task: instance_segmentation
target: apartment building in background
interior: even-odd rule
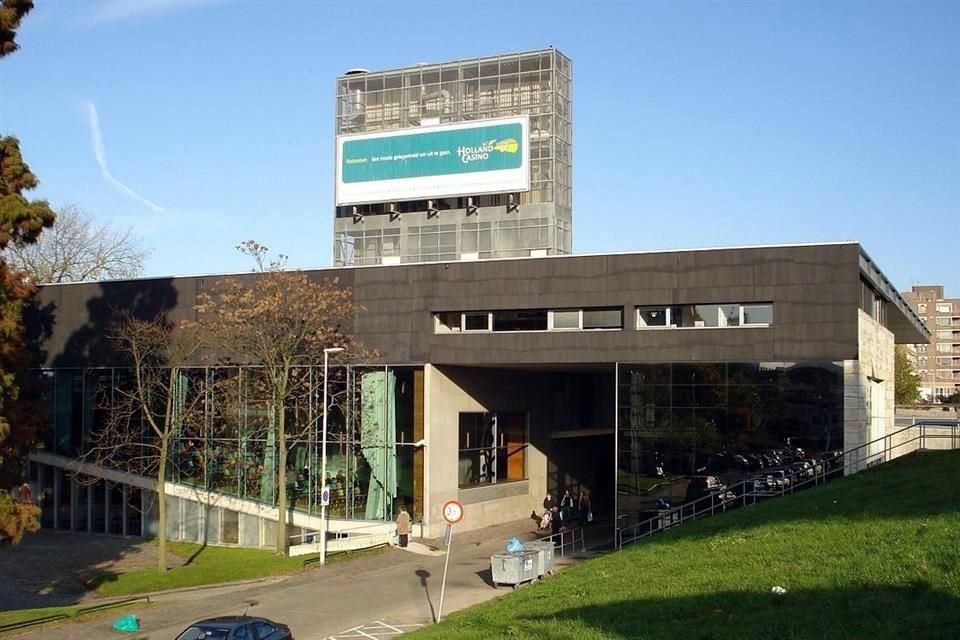
[[[931,402],[938,402],[942,398],[960,391],[960,298],[946,298],[943,285],[916,285],[908,292],[901,294],[930,330],[930,344],[919,344],[911,346],[916,368],[920,377],[921,393],[924,399]]]

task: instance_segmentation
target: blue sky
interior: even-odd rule
[[[252,265],[233,248],[251,238],[289,256],[292,267],[320,267],[332,264],[334,79],[352,66],[379,69],[554,46],[574,60],[574,249],[576,253],[858,240],[898,288],[942,282],[952,297],[960,294],[960,2],[569,3],[559,2],[247,2],[180,0],[56,2],[40,0],[19,31],[21,50],[0,62],[0,132],[19,136],[26,159],[42,182],[34,197],[78,204],[103,220],[135,227],[153,253],[146,267],[149,276],[248,270]]]

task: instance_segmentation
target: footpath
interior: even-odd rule
[[[26,640],[78,640],[122,638],[137,640],[172,640],[193,621],[216,616],[248,614],[270,618],[288,624],[297,640],[345,640],[349,638],[387,638],[434,622],[439,604],[445,557],[439,540],[412,541],[407,550],[396,548],[350,560],[309,568],[296,576],[253,583],[153,594],[150,603],[121,612],[111,612],[95,619],[30,630],[10,637]],[[510,587],[493,587],[490,573],[490,555],[504,552],[508,540],[514,536],[523,541],[537,538],[534,521],[528,519],[469,532],[454,531],[442,612],[442,616],[511,592]],[[557,570],[595,554],[612,538],[612,528],[598,521],[586,529],[585,552],[579,543],[575,549],[556,550]],[[141,630],[133,635],[116,632],[111,625],[119,616],[129,612],[140,618]]]

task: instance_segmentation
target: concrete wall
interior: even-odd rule
[[[331,269],[310,271],[312,278],[336,277],[343,286],[353,287],[355,300],[363,309],[350,331],[389,363],[481,366],[671,361],[739,361],[852,360],[857,358],[858,337],[854,314],[859,298],[859,244],[838,244],[536,258]],[[107,337],[119,310],[129,310],[150,319],[165,311],[173,320],[193,316],[197,292],[211,289],[220,278],[256,278],[253,274],[44,286],[40,293],[40,308],[30,324],[38,336],[44,366],[107,366],[114,363]],[[435,334],[432,312],[443,311],[588,307],[621,306],[626,324],[623,331]],[[772,301],[775,320],[772,327],[635,331],[633,314],[636,305],[667,305]]]
[[[457,529],[470,530],[529,516],[532,509],[539,507],[546,489],[548,433],[544,400],[539,391],[542,387],[537,375],[522,372],[429,366],[425,366],[425,436],[428,443],[424,474],[427,479],[424,506],[424,535],[439,536],[445,526],[439,511],[448,499],[458,499],[465,505],[465,516]],[[464,412],[491,412],[496,411],[525,412],[529,415],[530,435],[526,456],[527,480],[465,489],[459,489],[459,413]]]
[[[884,442],[869,443],[894,432],[895,403],[894,358],[894,334],[863,312],[858,310],[858,335],[859,353],[857,359],[844,361],[844,449],[848,451],[861,446],[865,447],[847,456],[847,473],[854,473],[865,468],[882,457]]]

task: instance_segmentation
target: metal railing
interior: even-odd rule
[[[786,471],[781,478],[778,473],[771,483],[764,481],[762,486],[758,477],[771,475],[761,470],[757,472],[757,478],[745,480],[719,491],[675,507],[660,510],[656,515],[632,524],[627,524],[628,514],[618,514],[615,532],[616,549],[620,549],[625,545],[688,522],[711,516],[729,509],[754,504],[759,501],[786,495],[801,489],[819,485],[833,479],[870,468],[911,452],[930,449],[945,450],[960,450],[960,420],[922,419],[882,437],[845,451],[834,459],[819,461],[820,470]]]
[[[555,534],[541,538],[541,540],[548,540],[552,542],[556,550],[558,550],[561,557],[565,557],[566,552],[576,553],[578,544],[582,553],[586,551],[584,527],[580,526],[575,528],[563,530]]]

